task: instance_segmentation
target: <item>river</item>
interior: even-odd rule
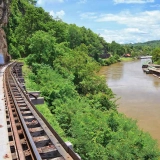
[[[137,120],[137,123],[140,129],[144,130],[145,132],[149,132],[153,138],[158,140],[158,144],[160,148],[160,79],[157,78],[152,75],[146,74],[142,71],[142,61],[140,60],[135,60],[137,61],[127,62],[122,62],[114,64],[110,66],[104,67],[103,66],[99,74],[106,76],[106,80],[108,85],[116,95],[118,99],[119,97],[121,98],[117,100],[118,107],[118,111],[135,120]]]

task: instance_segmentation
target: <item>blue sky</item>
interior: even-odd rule
[[[119,43],[129,43],[144,42],[152,40],[160,40],[160,0],[37,0],[37,6],[41,6],[55,18],[58,17],[67,23],[73,23],[80,27],[83,26],[92,30],[96,33],[103,37],[108,42],[115,41]]]

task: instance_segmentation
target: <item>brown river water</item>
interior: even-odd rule
[[[159,78],[152,76],[154,75],[145,74],[142,69],[142,64],[144,60],[135,60],[137,61],[127,62],[122,62],[114,64],[110,66],[105,67],[101,67],[100,74],[105,76],[106,78],[106,82],[108,85],[116,95],[116,96],[121,98],[117,101],[118,107],[118,111],[135,120],[137,120],[137,123],[140,129],[144,130],[145,132],[149,132],[153,138],[158,140],[158,144],[160,148],[160,79],[157,79]]]

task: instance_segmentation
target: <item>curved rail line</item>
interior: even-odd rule
[[[8,132],[10,144],[10,147],[12,155],[12,159],[17,160],[35,160],[33,159],[40,160],[42,159],[47,160],[80,160],[80,157],[69,147],[65,143],[56,132],[39,112],[31,102],[28,96],[22,86],[17,80],[18,73],[19,67],[17,63],[13,63],[6,69],[4,77],[4,84],[5,98],[6,112],[8,128]]]

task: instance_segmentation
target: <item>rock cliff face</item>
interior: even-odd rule
[[[8,62],[10,58],[10,56],[9,56],[7,48],[6,35],[2,27],[6,26],[8,21],[9,13],[9,1],[7,0],[0,0],[0,51],[1,57],[4,59],[0,62],[1,64],[3,60],[5,64],[7,62]]]

